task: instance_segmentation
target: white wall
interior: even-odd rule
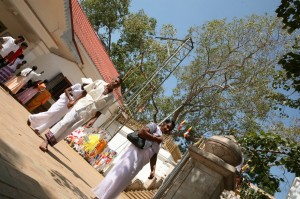
[[[83,75],[77,64],[76,64],[56,55],[49,52],[42,52],[43,48],[38,45],[36,47],[29,52],[26,52],[25,57],[24,59],[28,61],[27,62],[26,66],[21,67],[23,68],[34,65],[38,67],[38,72],[44,71],[44,73],[41,77],[41,79],[46,79],[50,80],[51,79],[59,73],[63,73],[68,79],[72,84],[77,83],[81,83],[81,79]]]
[[[293,184],[292,185],[288,194],[287,199],[300,199],[300,177],[296,177],[294,180]]]

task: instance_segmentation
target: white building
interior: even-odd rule
[[[48,87],[55,101],[63,91],[72,84],[76,83],[80,83],[82,77],[89,77],[94,80],[101,79],[108,81],[113,77],[118,76],[118,73],[105,50],[101,42],[95,33],[87,18],[83,12],[77,0],[53,0],[49,1],[43,0],[5,0],[0,2],[0,36],[5,36],[9,35],[15,38],[20,35],[24,35],[29,46],[24,53],[27,63],[26,67],[35,65],[38,66],[38,72],[44,71],[44,74],[39,78],[50,80]],[[114,94],[120,94],[120,90]]]
[[[295,178],[292,184],[289,192],[287,196],[287,199],[300,199],[300,177],[295,177]]]
[[[113,77],[118,76],[118,72],[111,61],[102,44],[81,8],[77,0],[0,0],[0,36],[11,36],[15,38],[20,35],[24,36],[29,46],[24,53],[27,63],[26,67],[35,65],[39,67],[37,72],[45,71],[41,78],[50,80],[47,86],[52,95],[53,100],[57,99],[64,89],[75,83],[80,83],[82,77],[89,77],[94,80],[101,79],[108,81]],[[156,179],[149,181],[148,177],[150,173],[150,166],[148,165],[138,174],[135,180],[136,183],[143,183],[138,188],[152,188],[160,184],[162,181],[174,167],[177,161],[181,156],[180,151],[170,138],[166,140],[165,149],[161,149],[158,158],[156,173]],[[128,127],[123,127],[120,132],[109,142],[109,147],[120,154],[128,144],[126,136],[131,131]],[[117,106],[112,106],[106,115],[101,115],[95,125],[100,126],[110,118],[117,109]],[[118,122],[114,122],[107,130],[113,136],[120,125]],[[121,95],[120,89],[114,93],[116,98],[119,99]],[[132,185],[132,189],[137,185]]]

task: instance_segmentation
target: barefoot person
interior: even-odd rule
[[[112,103],[114,98],[112,91],[120,86],[121,82],[121,78],[113,78],[111,82],[107,83],[101,80],[97,80],[87,86],[84,87],[87,93],[85,97],[81,98],[67,114],[56,124],[46,133],[46,140],[38,147],[45,153],[48,149],[48,144],[53,146],[57,143],[65,138],[69,134],[79,127],[87,123],[86,126],[90,128],[93,124],[102,113],[106,112],[109,107]]]
[[[77,101],[86,95],[86,91],[84,90],[84,86],[86,86],[92,83],[93,82],[91,78],[82,78],[82,84],[77,83],[70,87],[66,89],[65,89],[64,93],[60,95],[59,99],[45,112],[41,112],[37,114],[33,114],[29,115],[27,123],[36,133],[41,133],[56,123],[64,116]]]
[[[139,135],[147,141],[145,145],[149,148],[140,149],[132,144],[129,147],[110,171],[106,177],[92,190],[98,199],[114,199],[129,185],[132,180],[145,165],[150,161],[150,167],[151,171],[149,179],[152,179],[155,175],[155,170],[157,158],[157,155],[161,146],[161,142],[163,141],[162,134],[170,134],[174,127],[175,127],[175,123],[167,119],[159,126],[154,123],[150,123],[143,128],[139,131]]]

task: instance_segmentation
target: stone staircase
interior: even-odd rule
[[[153,190],[141,190],[131,191],[123,192],[124,195],[129,199],[149,199],[153,198],[153,197],[157,191],[157,189]]]

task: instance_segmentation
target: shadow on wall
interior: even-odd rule
[[[0,198],[8,198],[21,199],[28,198],[49,199],[50,194],[45,191],[38,182],[29,176],[16,169],[15,165],[17,161],[15,161],[21,158],[15,153],[14,149],[10,147],[4,142],[0,139]]]

